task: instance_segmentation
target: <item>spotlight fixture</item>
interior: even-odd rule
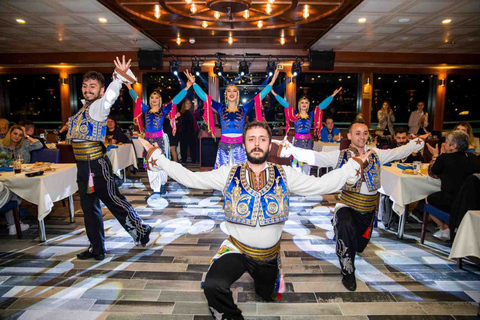
[[[238,72],[242,77],[249,73],[249,62],[248,62],[244,60],[239,62]]]
[[[269,77],[273,76],[274,73],[276,69],[276,62],[274,61],[268,61],[267,64],[266,72]]]
[[[232,45],[233,43],[233,39],[231,35],[229,36],[227,41],[229,45]]]
[[[25,24],[27,22],[23,19],[16,19],[16,22],[21,24]]]
[[[308,18],[310,14],[309,13],[309,7],[310,6],[306,5],[305,4],[303,12],[303,16],[306,20]]]
[[[159,19],[161,15],[160,9],[160,5],[156,4],[158,5],[155,5],[154,10],[154,17],[157,19]]]
[[[198,9],[197,8],[195,4],[196,3],[192,3],[190,9],[190,10],[192,14],[196,13]]]
[[[214,17],[217,19],[221,18],[220,17],[220,12],[216,11],[215,10]]]
[[[178,66],[180,65],[180,61],[170,61],[170,72],[172,72],[176,77],[178,74],[179,70]]]
[[[297,77],[302,71],[301,66],[301,62],[296,59],[296,61],[292,63],[292,71],[293,77]]]
[[[200,65],[200,61],[195,61],[197,60],[193,61],[192,60],[192,65],[191,70],[192,74],[194,74],[196,76],[200,76],[202,70],[201,69]]]
[[[268,3],[273,4],[275,0],[268,0]]]
[[[207,21],[203,21],[202,23],[202,27],[205,28],[209,27],[208,26],[208,22]]]
[[[263,21],[261,20],[260,19],[257,23],[257,27],[260,28],[264,27],[263,26]]]
[[[243,16],[246,20],[247,19],[250,17],[249,10],[245,10],[243,14]]]
[[[285,44],[285,39],[286,38],[282,37],[280,39],[280,44],[283,45]]]
[[[192,2],[192,0],[185,0],[185,1],[187,4],[191,4]]]
[[[216,60],[215,65],[213,70],[216,75],[220,77],[221,77],[223,73],[223,68],[222,63],[221,61],[217,61]]]
[[[267,14],[271,14],[272,10],[271,4],[269,3],[267,3],[266,8],[266,10],[265,10]]]
[[[442,24],[449,24],[453,21],[450,19],[446,19],[442,21]]]

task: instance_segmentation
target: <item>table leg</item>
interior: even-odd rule
[[[406,221],[406,217],[408,214],[408,205],[404,213],[404,214],[399,217],[399,222],[397,238],[399,239],[403,239],[405,223]]]
[[[126,179],[127,181],[126,176],[126,172],[127,168],[124,168],[123,171],[123,182],[126,183],[127,182]]]
[[[73,195],[70,195],[68,198],[69,206],[69,210],[70,222],[73,223],[75,222],[74,213],[74,208]]]
[[[40,242],[45,242],[46,240],[46,234],[44,220],[42,219],[38,221],[39,225],[39,234]]]

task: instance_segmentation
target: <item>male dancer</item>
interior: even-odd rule
[[[339,203],[337,203],[333,221],[335,234],[337,239],[336,252],[339,259],[342,271],[342,283],[350,291],[356,291],[355,267],[354,263],[356,252],[362,252],[369,242],[378,199],[378,190],[380,186],[380,177],[381,165],[396,160],[402,159],[414,152],[420,151],[424,146],[424,141],[418,137],[405,145],[394,149],[382,150],[375,148],[371,148],[371,152],[367,159],[368,163],[363,170],[362,178],[354,185],[343,185]],[[281,157],[287,157],[292,156],[303,162],[320,167],[342,168],[351,157],[362,156],[368,152],[367,142],[369,135],[368,127],[364,121],[356,120],[349,126],[348,138],[352,141],[349,149],[326,152],[318,152],[294,147],[287,141],[282,142]]]
[[[289,214],[289,196],[291,192],[301,195],[326,194],[337,190],[347,183],[355,183],[360,176],[361,168],[369,153],[357,158],[353,157],[341,169],[318,178],[300,173],[289,166],[283,166],[266,162],[271,146],[271,130],[265,122],[254,121],[245,125],[243,133],[243,145],[247,154],[247,163],[230,166],[224,166],[209,172],[192,172],[162,155],[161,149],[152,147],[147,141],[141,140],[147,151],[147,166],[152,170],[165,170],[171,178],[190,188],[219,190],[224,192],[224,207],[227,229],[231,236],[223,242],[220,249],[213,259],[203,286],[210,310],[215,319],[244,319],[241,311],[234,303],[230,286],[247,271],[253,277],[257,294],[267,301],[275,301],[281,281],[278,264],[282,231]]]
[[[115,183],[110,161],[105,155],[106,150],[103,143],[106,135],[106,123],[111,107],[117,98],[123,81],[135,82],[135,78],[129,68],[131,60],[126,63],[124,55],[121,62],[118,56],[114,62],[116,67],[114,74],[114,79],[105,91],[105,80],[102,74],[94,71],[87,72],[83,77],[82,91],[84,99],[82,108],[73,116],[69,118],[67,139],[71,141],[77,163],[77,176],[81,205],[84,215],[86,232],[91,246],[82,253],[77,254],[77,258],[82,260],[93,258],[97,260],[104,260],[105,254],[103,218],[100,203],[100,199],[114,215],[120,223],[136,242],[144,246],[148,243],[151,227],[143,222],[127,199],[120,193]]]

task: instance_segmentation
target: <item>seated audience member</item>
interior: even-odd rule
[[[429,175],[441,179],[441,191],[429,195],[426,199],[426,203],[431,204],[447,212],[451,212],[453,203],[463,183],[469,175],[480,172],[480,159],[475,155],[467,151],[469,144],[469,138],[467,134],[460,130],[456,130],[449,133],[446,137],[445,143],[441,146],[441,154],[439,154],[438,146],[434,148],[426,144],[433,156],[432,162],[429,167]],[[447,224],[435,217],[431,216],[432,220],[436,223],[440,230],[433,235],[439,239],[446,240],[450,240],[450,231]]]
[[[39,137],[41,136],[35,135],[35,123],[29,120],[25,120],[20,122],[19,125],[23,127],[26,134],[31,137],[40,141],[41,142],[43,147],[46,148],[48,147],[45,144],[44,138]]]
[[[19,154],[23,157],[25,163],[29,163],[31,158],[30,152],[42,148],[42,143],[38,140],[33,138],[26,134],[26,133],[22,127],[18,125],[13,125],[8,131],[4,139],[0,139],[0,149],[10,155],[12,158]]]
[[[0,121],[0,139],[1,139],[5,138],[6,134],[8,131],[10,122],[6,119],[5,118],[1,118]]]
[[[406,128],[397,128],[394,138],[394,141],[390,144],[389,149],[391,149],[405,145],[409,142],[409,141]],[[400,160],[401,162],[408,163],[413,163],[413,161],[422,161],[423,157],[420,152],[414,152],[405,158]]]
[[[65,141],[68,131],[68,121],[59,129],[58,134],[60,138],[60,141]]]
[[[320,140],[323,142],[337,142],[341,140],[342,136],[341,132],[338,128],[334,127],[334,122],[332,117],[326,117],[325,123],[325,127],[322,128]]]
[[[21,202],[20,201],[15,194],[11,192],[8,188],[4,186],[2,182],[0,182],[0,208],[4,206],[6,204],[11,200],[15,200],[19,203]],[[9,231],[9,235],[15,235],[17,234],[13,213],[11,209],[10,211],[6,212],[5,215],[8,225]],[[29,225],[28,224],[24,224],[20,222],[21,231],[24,231],[29,229]]]
[[[107,131],[106,136],[107,138],[111,138],[113,144],[120,143],[129,143],[131,142],[129,138],[127,137],[119,126],[117,126],[116,121],[112,116],[109,116],[107,120]]]
[[[456,130],[460,130],[466,133],[469,137],[469,146],[467,151],[470,152],[475,153],[475,149],[476,147],[473,134],[473,129],[471,125],[467,122],[462,121],[453,129]]]

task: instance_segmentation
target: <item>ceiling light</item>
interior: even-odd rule
[[[207,21],[203,21],[202,23],[202,27],[205,28],[209,27],[208,26],[208,22]]]
[[[341,35],[338,35],[334,38],[339,39],[343,38],[342,37]]]
[[[262,28],[263,26],[263,21],[261,20],[260,19],[257,23],[258,28]]]
[[[231,35],[228,37],[228,44],[231,45],[233,44],[233,39]]]
[[[359,18],[358,21],[358,23],[364,23],[368,20],[365,18]]]
[[[450,19],[446,19],[442,21],[442,24],[448,24],[452,22],[452,20]]]
[[[268,3],[273,4],[275,1],[276,0],[268,0]]]
[[[397,21],[400,23],[407,23],[411,21],[409,18],[402,18]]]
[[[201,72],[200,61],[192,61],[192,66],[191,70],[192,74],[197,75],[195,76],[200,76]]]
[[[187,4],[191,4],[192,2],[192,0],[185,0],[185,1]]]
[[[176,77],[178,74],[178,66],[180,63],[180,61],[170,61],[170,72],[172,72]]]
[[[181,39],[180,37],[177,37],[176,41],[177,45],[181,45],[182,40]]]
[[[245,10],[243,14],[243,16],[246,20],[247,19],[250,17],[249,10]]]
[[[99,20],[99,22],[103,23],[107,23],[107,19],[102,17],[101,17],[97,20]]]
[[[283,45],[285,44],[285,39],[286,38],[282,37],[280,39],[280,44]]]
[[[157,19],[159,19],[161,15],[160,9],[160,5],[156,4],[158,5],[155,5],[154,10],[154,17]]]
[[[215,11],[214,16],[217,20],[218,19],[220,18],[220,13],[217,11]]]
[[[16,22],[21,24],[25,24],[27,22],[25,20],[21,19],[16,19]]]
[[[268,61],[267,64],[266,72],[269,77],[273,76],[274,73],[276,69],[276,65],[275,61]]]
[[[190,10],[193,14],[197,12],[197,8],[195,4],[193,3],[192,2],[190,9]]]
[[[267,14],[271,14],[272,10],[271,4],[269,3],[267,3],[266,10],[265,10]]]
[[[305,4],[303,12],[303,16],[306,20],[309,16],[309,7],[310,6],[306,5]]]
[[[302,71],[301,66],[301,62],[297,61],[295,61],[294,63],[293,61],[292,67],[292,71],[293,77],[297,77]]]
[[[245,61],[239,61],[238,73],[243,77],[244,76],[249,73],[249,64],[248,62],[244,60]]]
[[[217,61],[216,60],[215,65],[213,70],[216,75],[220,77],[221,77],[223,73],[223,68],[222,63],[221,61]]]

